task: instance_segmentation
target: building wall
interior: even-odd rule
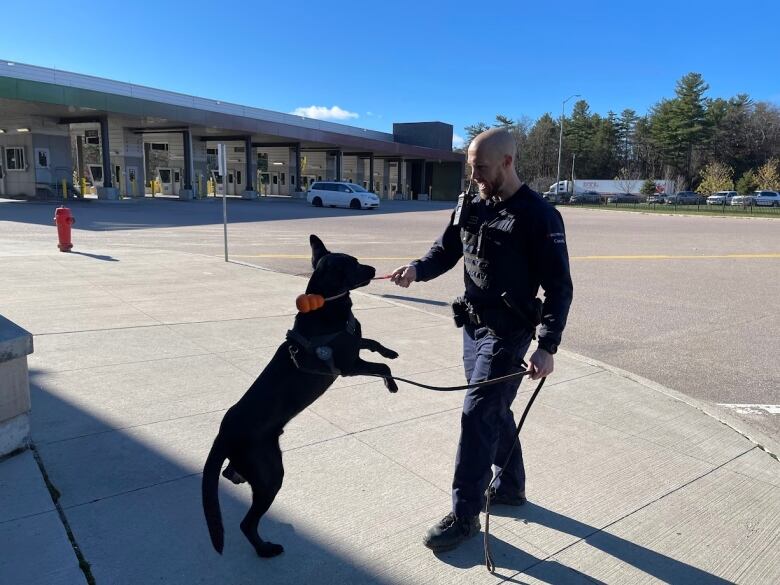
[[[3,157],[4,189],[5,195],[18,196],[26,196],[31,197],[35,195],[35,172],[33,160],[32,139],[32,134],[0,134],[0,146],[5,147],[20,147],[24,148],[25,165],[25,170],[19,171],[12,171],[7,169],[5,149],[3,149]]]
[[[36,193],[36,183],[49,185],[64,178],[72,183],[71,172],[72,166],[66,126],[61,126],[49,119],[33,116],[3,119],[0,125],[6,132],[0,135],[0,147],[2,147],[3,187],[2,191],[4,195],[34,197]],[[7,169],[5,147],[22,147],[24,151],[25,169],[20,171]],[[43,149],[42,159],[36,159],[36,149]],[[18,133],[16,128],[28,128],[30,132]]]
[[[47,135],[34,133],[32,137],[32,144],[33,150],[31,154],[33,158],[29,161],[29,165],[34,171],[36,183],[55,183],[60,184],[63,179],[72,185],[72,174],[73,166],[71,157],[69,137],[61,135]],[[48,167],[44,168],[39,165],[41,161],[35,159],[35,152],[39,149],[47,151]]]
[[[432,186],[432,200],[438,200],[455,201],[463,188],[462,183],[462,165],[459,163],[443,162],[441,163],[430,163],[427,168],[431,175],[430,179]]]

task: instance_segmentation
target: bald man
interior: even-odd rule
[[[454,267],[462,256],[464,260],[465,295],[452,303],[456,324],[463,327],[464,363],[466,377],[470,385],[523,370],[522,361],[539,326],[538,349],[530,356],[528,368],[534,381],[553,372],[555,355],[566,321],[573,293],[563,221],[558,211],[521,181],[515,170],[516,144],[509,131],[493,128],[477,136],[468,147],[468,161],[479,190],[478,196],[461,196],[445,230],[424,257],[392,272],[391,281],[405,288],[413,282],[432,280]],[[451,512],[425,534],[424,545],[435,551],[451,550],[480,531],[479,516],[493,472],[511,456],[491,494],[491,504],[520,505],[526,502],[524,465],[520,445],[512,449],[516,429],[511,405],[517,394],[520,378],[508,382],[469,389],[465,395],[453,483]],[[540,286],[544,291],[544,302],[536,298]]]

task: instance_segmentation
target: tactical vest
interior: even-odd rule
[[[507,207],[501,208],[492,219],[483,222],[474,203],[468,217],[465,221],[460,233],[463,246],[463,255],[465,271],[477,287],[484,291],[494,290],[498,293],[503,292],[510,283],[510,275],[505,273],[508,256],[514,256],[512,232],[515,226],[516,219],[513,212]]]

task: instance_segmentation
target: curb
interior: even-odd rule
[[[764,433],[748,426],[744,421],[724,412],[713,405],[691,397],[636,374],[589,357],[562,349],[558,352],[571,358],[603,369],[633,381],[659,393],[690,406],[723,424],[744,437],[771,456],[775,461],[780,461],[780,443]]]

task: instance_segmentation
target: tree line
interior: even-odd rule
[[[736,189],[746,193],[758,188],[780,190],[780,108],[772,103],[752,100],[747,94],[739,94],[728,99],[706,97],[709,87],[700,73],[688,73],[677,82],[674,97],[661,99],[644,116],[631,109],[624,109],[619,115],[611,111],[605,116],[591,112],[586,100],[576,101],[569,117],[563,117],[563,135],[561,179],[576,177],[595,179],[663,179],[675,181],[678,190],[698,190],[702,192]],[[560,120],[547,113],[533,121],[526,116],[515,120],[499,114],[491,126],[482,122],[466,127],[465,151],[475,136],[490,127],[504,127],[515,135],[519,151],[516,163],[518,175],[534,189],[544,191],[554,182],[557,174]]]

